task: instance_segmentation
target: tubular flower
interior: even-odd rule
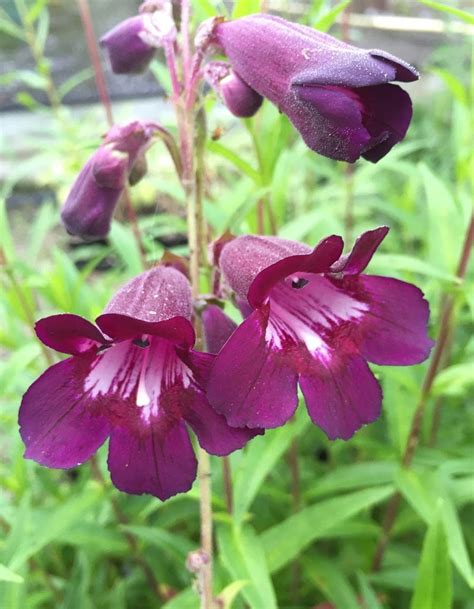
[[[87,238],[96,238],[105,236],[109,231],[114,210],[123,192],[129,177],[137,164],[143,165],[144,152],[151,143],[153,135],[158,126],[149,122],[135,121],[126,125],[116,125],[111,128],[101,146],[97,149],[84,166],[72,187],[61,213],[61,217],[66,230],[71,234]]]
[[[427,335],[428,305],[418,287],[396,279],[362,274],[388,230],[385,226],[360,235],[349,255],[342,256],[343,242],[339,236],[329,236],[312,249],[303,244],[274,237],[242,236],[224,244],[219,261],[223,279],[241,300],[246,300],[252,312],[231,336],[215,359],[207,389],[208,400],[216,411],[225,415],[229,425],[268,428],[282,426],[293,414],[297,405],[297,382],[301,387],[311,419],[332,439],[348,439],[364,424],[372,422],[380,415],[382,392],[366,361],[388,365],[412,365],[426,360],[433,344]]]
[[[224,62],[209,62],[204,69],[204,75],[206,79],[219,95],[231,113],[238,117],[251,117],[257,112],[263,101],[263,97],[245,83],[232,69],[230,65]]]
[[[113,72],[117,74],[140,73],[144,71],[154,57],[156,52],[156,47],[152,46],[147,39],[146,34],[146,29],[149,18],[149,14],[144,14],[129,18],[121,22],[101,38],[100,44],[107,50]]]
[[[412,66],[385,51],[360,49],[344,43],[309,27],[291,23],[279,17],[261,14],[255,14],[232,21],[215,23],[213,43],[220,46],[229,59],[235,72],[256,92],[267,98],[286,114],[312,150],[333,159],[353,162],[361,156],[373,162],[378,161],[398,142],[404,138],[412,116],[411,100],[407,93],[396,85],[387,84],[392,81],[410,82],[418,79],[418,74]]]
[[[21,435],[26,446],[25,456],[45,466],[56,468],[72,468],[84,462],[110,437],[108,463],[113,483],[121,490],[133,494],[151,493],[163,500],[191,487],[196,475],[196,461],[187,428],[191,427],[203,448],[212,454],[225,455],[242,446],[256,434],[255,430],[230,428],[223,417],[210,407],[201,386],[214,356],[193,351],[195,336],[190,320],[192,305],[189,281],[178,271],[169,267],[156,267],[129,282],[115,295],[102,315],[96,319],[97,327],[79,316],[69,314],[57,315],[40,320],[36,326],[37,335],[45,345],[72,356],[49,368],[24,394],[19,416]]]

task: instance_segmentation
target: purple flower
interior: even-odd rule
[[[37,335],[47,346],[72,356],[49,368],[24,394],[19,416],[21,435],[26,446],[25,456],[49,467],[70,468],[84,463],[110,436],[108,464],[113,484],[122,491],[135,494],[149,493],[163,500],[190,488],[196,476],[196,461],[187,428],[191,427],[203,448],[212,454],[225,455],[241,447],[255,434],[255,430],[230,428],[223,417],[211,408],[202,390],[213,356],[192,350],[195,338],[190,319],[192,311],[191,289],[188,280],[175,268],[160,266],[142,274],[125,285],[114,297],[96,322],[98,327],[78,316],[70,314],[56,315],[40,320],[36,326]]]
[[[343,240],[333,235],[320,242],[313,250],[307,245],[274,237],[243,236],[224,244],[219,262],[223,278],[238,298],[247,300],[252,312],[231,336],[215,359],[207,389],[208,400],[216,411],[225,415],[229,425],[268,428],[282,426],[293,414],[297,405],[297,382],[301,387],[311,419],[332,439],[339,438],[348,439],[364,424],[374,421],[380,414],[382,391],[366,362],[389,365],[409,365],[421,362],[427,358],[433,343],[427,336],[429,309],[421,291],[413,285],[391,278],[361,274],[388,231],[386,226],[361,234],[349,255],[342,256]]]
[[[220,307],[214,304],[207,305],[201,315],[202,319],[206,348],[209,353],[217,354],[228,339],[238,326],[230,317],[228,317]]]
[[[204,69],[204,76],[209,83],[216,91],[232,114],[238,117],[251,117],[257,112],[263,101],[263,97],[245,83],[232,69],[230,65],[224,62],[209,62]]]
[[[250,87],[271,101],[286,114],[301,134],[306,144],[315,151],[333,159],[353,162],[361,156],[375,163],[404,137],[412,116],[411,100],[406,92],[396,85],[386,84],[395,80],[407,82],[418,79],[417,71],[405,62],[383,51],[358,49],[308,27],[291,23],[281,18],[268,15],[256,14],[233,21],[216,23],[214,30],[214,42],[219,45],[230,60],[234,70]]]
[[[126,125],[116,125],[111,128],[101,146],[97,149],[84,166],[72,187],[61,213],[61,217],[66,230],[71,234],[87,238],[104,237],[109,231],[113,214],[135,164],[143,159],[144,152],[151,142],[154,133],[158,126],[148,122],[135,121]]]
[[[156,51],[156,47],[151,45],[146,39],[146,28],[149,17],[148,13],[129,18],[121,22],[101,38],[100,44],[107,50],[112,68],[113,72],[117,74],[139,73],[144,71],[154,57]]]

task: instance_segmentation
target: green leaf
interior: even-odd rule
[[[329,11],[325,14],[317,19],[318,20],[313,23],[313,27],[318,30],[323,32],[327,32],[334,23],[339,15],[351,2],[351,0],[342,0],[337,4]]]
[[[103,493],[97,485],[91,483],[82,493],[73,495],[58,506],[51,509],[41,516],[35,513],[35,517],[32,521],[33,530],[22,539],[22,543],[17,547],[9,564],[10,568],[15,569],[22,565],[26,560],[57,539],[67,530],[78,523],[84,518],[84,514],[103,499]]]
[[[427,166],[421,162],[418,166],[425,192],[425,197],[427,209],[428,231],[429,259],[434,266],[448,272],[454,272],[457,266],[461,244],[460,235],[464,234],[463,223],[460,211],[457,206],[451,193],[444,181]]]
[[[438,373],[434,382],[432,391],[433,395],[442,395],[461,396],[466,394],[474,385],[474,362],[469,361],[464,363],[450,366]]]
[[[441,518],[437,517],[430,526],[425,537],[414,592],[411,603],[410,609],[452,609],[452,575],[445,533]]]
[[[143,541],[147,544],[152,544],[175,559],[179,564],[184,563],[188,553],[194,549],[194,544],[183,536],[162,529],[133,525],[122,525],[121,529],[129,532]]]
[[[462,81],[453,74],[447,70],[440,68],[433,68],[431,71],[439,77],[440,77],[453,96],[462,106],[469,107],[468,93],[465,86]]]
[[[347,578],[340,568],[338,563],[319,556],[317,557],[312,556],[304,560],[306,580],[313,582],[317,588],[321,590],[325,598],[333,603],[337,609],[361,609],[356,596]]]
[[[296,417],[294,421],[277,430],[269,430],[264,436],[256,437],[247,447],[234,477],[234,506],[233,517],[236,523],[240,523],[244,518],[266,477],[288,448],[292,440],[300,434],[310,423],[305,411],[300,409],[301,416]]]
[[[219,594],[217,598],[221,604],[224,609],[232,609],[233,602],[241,590],[248,584],[248,580],[240,580],[233,582],[224,588]]]
[[[115,252],[119,256],[127,271],[127,275],[131,276],[135,276],[139,274],[143,271],[143,267],[140,252],[132,231],[128,226],[123,225],[116,221],[113,221],[109,238]]]
[[[366,575],[360,571],[357,576],[360,591],[363,602],[364,609],[382,609],[382,606],[379,602],[376,595],[371,586]]]
[[[319,538],[324,537],[326,532],[365,509],[369,509],[374,505],[388,498],[393,492],[393,486],[384,486],[378,488],[356,492],[339,497],[326,500],[306,508],[264,532],[261,537],[270,570],[274,572],[283,567],[301,553],[309,545]]]
[[[395,474],[398,470],[398,465],[394,462],[375,462],[357,463],[346,466],[341,466],[320,479],[309,492],[306,496],[313,498],[345,491],[392,483],[394,479]]]
[[[232,13],[232,19],[236,19],[253,13],[258,13],[260,10],[260,0],[236,0],[234,3],[234,7]]]
[[[25,40],[25,35],[22,29],[9,17],[4,8],[0,8],[0,32],[17,39],[23,41]]]
[[[162,609],[199,609],[200,603],[198,595],[196,591],[190,588],[188,588],[175,596],[169,601],[163,605]]]
[[[251,527],[247,525],[241,527],[237,526],[221,525],[218,530],[218,541],[222,562],[234,580],[248,581],[248,585],[242,588],[242,594],[252,609],[277,609],[276,599],[261,543],[259,538]]]
[[[378,254],[371,263],[370,270],[372,273],[379,272],[384,273],[388,269],[395,271],[406,273],[414,273],[423,276],[441,280],[455,284],[459,284],[460,280],[453,274],[442,270],[431,264],[413,256],[402,254]]]
[[[469,24],[474,25],[474,15],[468,12],[446,4],[432,0],[418,0],[423,4],[435,10],[457,17],[463,21]]]
[[[474,576],[458,515],[454,506],[453,502],[441,480],[436,475],[428,476],[419,474],[412,470],[401,469],[396,476],[397,485],[400,491],[414,509],[428,525],[432,524],[436,516],[436,507],[438,507],[440,517],[444,525],[447,537],[450,557],[452,561],[469,586],[474,588]]]
[[[236,153],[219,142],[217,142],[210,140],[207,144],[207,149],[232,163],[237,169],[245,174],[253,180],[256,184],[260,184],[260,175],[249,163]]]
[[[89,80],[93,77],[93,69],[89,67],[79,71],[68,78],[58,87],[58,93],[61,99],[69,93],[78,86]]]
[[[23,583],[24,579],[13,571],[4,565],[0,563],[0,581],[15,583]]]

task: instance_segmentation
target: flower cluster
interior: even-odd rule
[[[428,305],[418,287],[393,278],[367,275],[364,271],[389,229],[383,226],[360,235],[350,253],[343,254],[343,238],[332,234],[314,247],[276,237],[251,235],[221,237],[211,247],[215,278],[212,298],[195,300],[184,266],[170,256],[121,287],[94,324],[70,312],[41,319],[36,325],[37,336],[46,346],[69,356],[51,367],[25,392],[19,414],[20,432],[26,447],[26,457],[52,468],[72,468],[88,460],[108,438],[108,465],[113,483],[126,493],[149,493],[163,500],[192,486],[197,465],[189,431],[193,431],[201,448],[220,457],[243,447],[250,439],[290,420],[297,406],[299,385],[312,421],[332,439],[348,439],[362,426],[378,419],[383,393],[367,362],[383,365],[413,365],[427,359],[433,342],[427,337]],[[186,66],[188,90],[182,87],[174,69],[177,34],[169,1],[145,0],[138,16],[125,20],[101,39],[116,73],[145,70],[161,45],[164,49],[179,106],[178,117],[191,109],[195,86],[204,79],[217,92],[234,116],[252,117],[266,98],[286,113],[310,148],[328,157],[352,162],[361,156],[376,162],[404,137],[411,118],[411,98],[392,81],[416,80],[417,72],[406,63],[382,51],[357,49],[316,31],[267,15],[254,15],[233,21],[214,19],[204,23],[197,34],[195,53]],[[112,127],[79,174],[63,207],[62,220],[68,232],[90,239],[107,235],[115,208],[128,183],[133,184],[146,172],[145,152],[158,136],[164,139],[178,170],[193,179],[185,158],[193,138],[181,138],[181,151],[171,134],[155,123],[138,121]],[[243,321],[237,325],[222,311],[228,298],[241,310]],[[205,347],[196,348],[195,321],[201,317]],[[224,53],[226,62],[211,59],[214,52]]]
[[[428,306],[419,288],[396,279],[361,274],[388,230],[384,226],[361,235],[350,253],[342,256],[343,240],[335,235],[324,239],[313,249],[303,244],[274,237],[240,236],[223,244],[218,261],[223,290],[231,290],[248,316],[238,327],[215,305],[210,305],[202,312],[209,354],[194,350],[191,291],[187,278],[177,269],[161,264],[135,278],[118,291],[94,325],[77,315],[61,314],[40,320],[35,328],[42,343],[71,357],[51,367],[26,391],[20,411],[21,434],[26,446],[26,456],[48,467],[68,468],[82,464],[110,437],[108,466],[115,486],[129,493],[150,493],[162,499],[189,489],[196,475],[196,463],[186,427],[192,428],[201,446],[213,455],[225,455],[241,447],[254,435],[287,422],[297,407],[297,382],[302,390],[311,419],[331,438],[349,439],[363,424],[373,422],[380,414],[382,392],[366,361],[389,365],[408,365],[422,362],[429,354],[433,342],[427,336]]]

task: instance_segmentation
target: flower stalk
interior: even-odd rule
[[[181,24],[182,70],[184,85],[181,89],[179,97],[174,99],[180,139],[182,170],[181,181],[185,196],[187,207],[188,240],[190,263],[190,279],[193,298],[197,300],[200,294],[200,273],[203,256],[201,251],[202,241],[202,227],[203,221],[201,189],[202,175],[197,176],[197,166],[202,174],[203,166],[202,162],[197,163],[196,154],[196,119],[194,106],[189,103],[189,88],[193,86],[191,66],[189,31],[190,19],[190,8],[188,0],[181,0]],[[209,454],[202,448],[198,449],[200,495],[200,518],[201,548],[205,555],[205,559],[199,571],[199,588],[202,609],[212,609],[213,601],[212,575],[213,571],[212,560],[213,552],[212,508],[211,464]],[[195,328],[198,348],[202,345],[202,326],[200,318],[196,316]],[[174,84],[174,93],[176,94],[177,83]]]

